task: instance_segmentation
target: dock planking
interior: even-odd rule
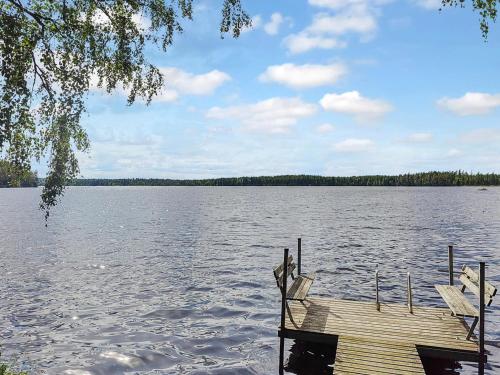
[[[478,348],[476,343],[465,339],[469,328],[463,319],[451,315],[449,310],[444,308],[414,307],[413,313],[409,313],[405,305],[381,303],[379,312],[375,307],[374,303],[326,298],[310,297],[304,301],[290,301],[288,305],[288,313],[285,320],[285,337],[301,338],[305,340],[309,337],[313,341],[334,342],[341,336],[353,336],[367,340],[382,340],[389,343],[399,343],[430,348],[441,349],[448,351],[477,353]]]
[[[408,277],[407,304],[380,303],[378,296],[378,270],[376,274],[376,297],[374,302],[307,296],[309,286],[300,300],[293,300],[288,297],[286,280],[288,267],[283,267],[283,284],[279,284],[282,296],[281,324],[278,333],[280,337],[280,373],[283,373],[284,354],[283,350],[285,338],[336,345],[337,349],[334,367],[334,374],[426,374],[419,356],[478,362],[478,374],[483,375],[486,358],[484,350],[484,306],[490,304],[497,289],[485,281],[485,263],[480,261],[479,274],[464,265],[459,278],[463,285],[461,290],[454,286],[453,247],[449,246],[449,269],[450,285],[436,286],[449,308],[442,308],[413,306],[410,273]],[[466,286],[479,297],[479,311],[462,295]],[[471,340],[475,326],[479,320],[479,336]],[[465,317],[475,317],[470,328],[466,322]],[[297,276],[290,274],[295,284],[302,275],[299,271]],[[285,248],[283,265],[287,263],[289,250]],[[299,239],[298,255],[300,271],[301,240]]]
[[[357,337],[341,336],[338,341],[334,370],[334,375],[348,375],[352,374],[363,375],[384,375],[388,374],[409,375],[426,375],[418,352],[415,345],[400,343],[390,343],[383,341],[361,339]]]

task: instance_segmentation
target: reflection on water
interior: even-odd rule
[[[296,340],[291,347],[288,361],[285,366],[286,371],[294,374],[301,375],[315,374],[322,375],[331,375],[336,352],[336,346],[334,345],[315,344],[311,343],[303,342]]]
[[[303,237],[303,272],[318,270],[310,295],[372,299],[374,287],[374,269],[379,266],[381,299],[388,302],[402,302],[405,298],[406,271],[412,271],[415,304],[445,306],[432,285],[447,281],[447,244],[456,244],[456,264],[487,262],[487,279],[500,286],[500,188],[480,191],[476,188],[217,187],[71,188],[53,214],[47,229],[37,208],[40,189],[0,190],[0,341],[3,357],[18,358],[19,365],[48,374],[120,374],[125,372],[175,374],[276,374],[278,363],[280,295],[270,269],[281,260],[283,247],[290,247],[294,253],[297,235]],[[321,374],[327,371],[334,355],[330,348],[313,348],[288,340],[291,347],[287,369],[291,373]],[[489,375],[500,371],[500,298],[487,311],[486,323]],[[438,363],[436,374],[446,370],[466,375],[476,372],[470,364]]]
[[[285,371],[299,375],[307,375],[311,374],[324,375],[331,375],[333,366],[335,361],[336,349],[336,345],[327,345],[303,342],[295,339],[289,351],[289,356],[288,361],[285,365]],[[459,362],[439,359],[422,357],[422,362],[426,375],[459,375],[462,368]]]

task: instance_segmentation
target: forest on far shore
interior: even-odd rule
[[[202,179],[172,179],[150,178],[123,178],[119,179],[97,178],[79,178],[68,182],[66,186],[500,186],[500,174],[490,173],[471,173],[460,171],[440,172],[436,171],[419,173],[411,173],[396,175],[374,175],[341,177],[310,175],[291,175],[244,177],[237,177]],[[44,178],[38,178],[35,171],[26,172],[19,174],[16,169],[10,162],[0,159],[0,187],[36,187],[44,184]]]
[[[192,179],[186,180],[178,179],[138,178],[110,179],[76,179],[69,184],[73,186],[487,186],[500,185],[500,174],[491,173],[483,174],[479,173],[475,174],[458,170],[449,172],[433,172],[393,175],[376,175],[341,177],[333,177],[310,175],[292,175],[245,177],[239,177],[204,179]]]

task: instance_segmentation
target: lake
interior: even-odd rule
[[[414,305],[445,306],[433,285],[447,282],[447,244],[455,244],[455,266],[467,263],[475,267],[481,258],[487,262],[487,280],[500,287],[500,188],[452,187],[422,188],[362,187],[75,187],[68,189],[61,203],[51,214],[47,227],[38,208],[40,189],[0,189],[0,340],[2,356],[35,373],[76,375],[136,373],[145,374],[276,374],[278,366],[280,296],[271,269],[282,260],[283,248],[288,246],[295,255],[297,236],[303,239],[303,271],[319,271],[309,294],[342,298],[374,299],[374,270],[380,268],[381,301],[406,302],[406,272],[412,272]],[[500,371],[500,295],[486,311],[486,335],[490,375]],[[323,374],[325,369],[319,364],[317,370],[303,370],[311,359],[292,356],[289,372],[303,374]],[[431,369],[433,373],[475,374],[473,364],[451,364]],[[291,344],[297,346],[287,339],[287,358]]]

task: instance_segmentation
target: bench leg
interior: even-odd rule
[[[284,335],[282,331],[281,333],[280,340],[280,344],[279,363],[279,374],[282,375],[283,375],[284,371]]]
[[[471,326],[470,327],[469,331],[467,335],[466,340],[469,340],[470,338],[473,334],[475,328],[478,322],[479,318],[477,317],[475,317],[473,322]]]

